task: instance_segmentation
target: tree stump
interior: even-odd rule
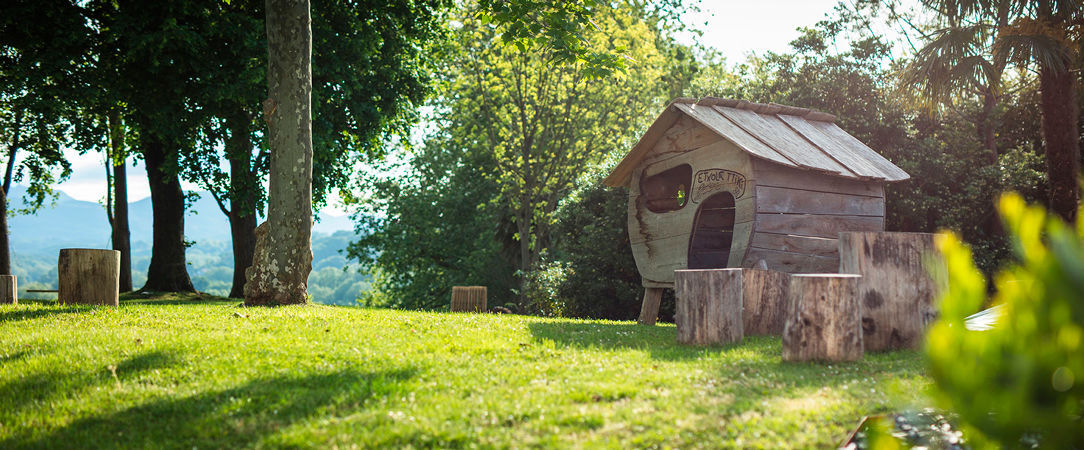
[[[795,274],[790,276],[787,311],[785,319],[782,340],[782,360],[789,361],[823,360],[828,361],[857,361],[863,356],[860,304],[857,295],[860,276],[851,274]]]
[[[786,273],[769,270],[742,268],[742,287],[743,331],[744,335],[781,335],[783,330],[784,317],[788,300],[787,296],[789,279]]]
[[[663,288],[645,288],[645,291],[638,323],[644,325],[652,326],[656,324],[661,302],[661,298],[663,293]]]
[[[112,250],[90,249],[61,249],[58,264],[58,303],[63,304],[85,304],[119,306],[119,296],[120,251]]]
[[[0,304],[17,304],[17,279],[15,275],[0,275]]]
[[[450,312],[485,312],[487,309],[487,288],[484,286],[454,286],[452,292],[452,296],[450,308]]]
[[[677,329],[677,341],[682,344],[707,345],[740,342],[743,337],[742,296],[742,269],[706,269],[702,270],[675,270],[675,292],[677,300],[675,318]]]
[[[862,313],[863,341],[866,351],[878,351],[918,347],[928,324],[938,317],[935,303],[936,285],[929,274],[924,259],[937,255],[932,234],[923,233],[877,232],[840,232],[839,244],[840,256],[840,273],[860,274],[858,297],[861,301]]]

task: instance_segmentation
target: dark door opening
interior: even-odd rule
[[[702,202],[695,216],[688,252],[688,269],[726,268],[730,254],[735,217],[735,201],[733,195],[728,192],[722,192],[713,195]]]

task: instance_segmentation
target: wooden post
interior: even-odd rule
[[[782,360],[789,361],[824,360],[829,361],[857,361],[863,356],[860,304],[857,295],[860,276],[851,274],[796,274],[790,276],[787,311],[782,338]]]
[[[450,308],[450,312],[485,312],[487,309],[487,288],[484,286],[454,286],[452,292],[452,296]]]
[[[743,337],[742,302],[742,269],[705,269],[701,270],[675,270],[675,292],[677,300],[675,318],[677,329],[677,341],[683,344],[706,345],[740,342]]]
[[[652,326],[656,324],[661,302],[661,298],[663,293],[663,288],[645,288],[645,291],[638,323],[644,325],[648,325]]]
[[[17,280],[15,275],[0,275],[0,304],[17,304]]]
[[[742,268],[742,285],[743,331],[744,335],[781,335],[783,330],[783,321],[786,310],[789,278],[787,273],[768,270]]]
[[[919,347],[928,324],[938,316],[935,304],[936,285],[930,276],[924,263],[924,257],[936,255],[932,234],[922,233],[876,232],[842,232],[839,239],[840,261],[840,273],[858,274],[862,276],[859,286],[858,296],[862,304],[862,326],[865,351],[877,351]]]
[[[113,250],[91,249],[61,249],[58,262],[58,303],[63,304],[88,304],[114,306],[119,306],[120,252]]]

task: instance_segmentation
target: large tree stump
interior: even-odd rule
[[[61,249],[58,263],[58,302],[62,304],[85,304],[119,306],[119,296],[120,251],[112,250],[90,249]]]
[[[487,310],[487,288],[484,286],[453,286],[450,310],[452,312],[483,312]]]
[[[789,361],[823,360],[828,361],[857,361],[863,356],[860,304],[857,295],[860,276],[851,274],[795,274],[790,276],[787,311],[782,338],[782,360]]]
[[[840,261],[840,273],[861,274],[858,295],[862,304],[862,322],[864,347],[868,351],[876,351],[906,348],[915,348],[920,344],[927,325],[938,316],[935,304],[936,286],[929,273],[924,259],[936,255],[932,234],[922,233],[878,232],[842,232],[839,239]]]
[[[789,281],[788,274],[771,270],[755,269],[742,269],[742,287],[743,331],[744,335],[781,335],[783,330],[784,316],[786,311],[788,286]]]
[[[656,324],[660,307],[663,288],[645,288],[645,291],[638,323],[652,326]]]
[[[0,275],[0,304],[17,304],[17,279],[15,275]]]
[[[677,341],[683,344],[706,345],[740,342],[743,337],[742,298],[742,269],[706,269],[702,270],[675,270],[675,292],[677,300],[675,318],[677,329]]]

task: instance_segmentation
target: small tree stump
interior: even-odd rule
[[[784,318],[788,300],[787,296],[789,279],[786,273],[769,270],[742,268],[743,331],[745,335],[782,335]]]
[[[927,325],[937,317],[935,302],[936,286],[924,263],[924,258],[936,255],[932,234],[923,233],[876,232],[840,232],[839,244],[840,254],[840,273],[858,274],[862,276],[859,286],[858,296],[862,304],[862,326],[865,351],[877,351],[919,347]]]
[[[638,323],[644,325],[652,326],[656,324],[660,307],[663,288],[645,288],[645,291]]]
[[[0,304],[17,304],[17,279],[15,275],[0,275]]]
[[[743,337],[742,300],[742,269],[706,269],[702,270],[675,270],[675,280],[677,341],[682,344],[707,345],[740,342]]]
[[[120,252],[113,250],[91,249],[61,249],[58,262],[58,303],[63,304],[85,304],[119,306],[119,296]]]
[[[452,290],[452,295],[450,309],[451,312],[485,312],[487,309],[487,288],[484,286],[454,286]]]
[[[790,276],[787,311],[782,338],[782,360],[789,361],[824,360],[829,361],[857,361],[863,356],[860,304],[857,295],[860,276],[851,274],[796,274]]]

